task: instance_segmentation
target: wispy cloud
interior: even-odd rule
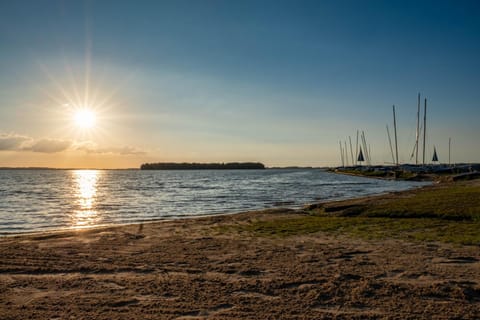
[[[128,155],[141,155],[146,153],[146,152],[130,146],[116,147],[101,147],[97,146],[94,142],[88,141],[81,141],[83,142],[78,142],[72,147],[77,150],[82,150],[88,153],[95,154],[107,154]]]
[[[0,134],[0,151],[15,151],[22,150],[22,146],[27,142],[33,141],[32,140],[32,139],[28,137],[12,133],[7,134],[3,133],[4,134]]]
[[[56,153],[68,150],[72,143],[72,142],[68,140],[52,139],[42,139],[35,141],[30,145],[23,148],[23,150],[44,153]]]
[[[0,133],[0,151],[7,151],[26,152],[26,151],[42,153],[58,153],[68,151],[83,151],[90,154],[110,154],[123,156],[128,155],[141,155],[147,153],[132,146],[110,147],[99,146],[95,143],[91,141],[75,141],[62,139],[46,138],[37,139],[23,135],[12,133]]]
[[[0,151],[29,151],[43,153],[54,153],[63,151],[67,150],[71,146],[72,142],[68,140],[43,138],[37,140],[31,137],[26,136],[14,133],[0,133]]]
[[[101,148],[96,150],[96,153],[105,153],[123,155],[141,155],[147,153],[144,151],[142,151],[130,146],[123,146],[125,147],[111,148]]]

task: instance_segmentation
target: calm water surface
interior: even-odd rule
[[[178,218],[212,214],[220,214],[278,206],[289,207],[297,207],[311,202],[355,197],[386,192],[403,190],[421,185],[415,182],[387,181],[332,174],[318,169],[272,170],[190,171],[94,170],[0,170],[0,234],[18,233],[58,229],[91,227],[100,225],[134,223],[153,220]]]

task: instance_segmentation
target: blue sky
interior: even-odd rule
[[[146,161],[261,161],[269,165],[335,165],[339,163],[338,141],[356,137],[356,129],[365,130],[375,163],[391,161],[385,125],[392,127],[391,105],[398,107],[400,161],[409,162],[414,142],[417,92],[428,98],[427,150],[430,154],[436,144],[441,160],[446,161],[449,136],[453,141],[454,161],[480,161],[479,137],[480,65],[480,4],[475,1],[1,1],[0,9],[0,165],[42,165],[66,167],[135,167]],[[71,117],[65,109],[66,104],[84,104],[98,112],[98,127],[88,132],[72,129]]]

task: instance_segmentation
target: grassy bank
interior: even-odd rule
[[[480,245],[480,185],[478,181],[454,183],[397,194],[358,200],[344,201],[311,207],[296,217],[281,217],[265,220],[254,221],[246,225],[231,227],[238,231],[252,233],[259,236],[272,237],[284,237],[321,232],[325,232],[333,234],[343,234],[366,239],[384,239],[391,238],[418,241],[434,241],[470,245]]]
[[[444,186],[440,186],[436,188],[422,189],[410,196],[390,199],[371,204],[365,208],[361,214],[365,216],[374,217],[407,218],[405,217],[418,218],[433,218],[445,220],[470,221],[480,221],[480,186],[460,183]]]

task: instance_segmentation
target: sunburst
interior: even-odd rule
[[[85,108],[81,108],[75,111],[73,119],[75,124],[76,125],[80,128],[84,130],[88,130],[94,128],[94,127],[96,123],[96,115],[94,111],[90,108],[86,107]]]
[[[45,65],[41,66],[50,82],[41,88],[45,95],[49,97],[49,102],[43,104],[44,112],[43,122],[48,122],[51,129],[50,136],[61,136],[77,142],[90,141],[100,143],[117,139],[117,137],[112,136],[112,132],[116,132],[114,123],[117,118],[116,111],[118,104],[115,97],[118,92],[123,87],[122,83],[115,87],[107,86],[105,81],[106,75],[104,70],[96,76],[96,81],[90,79],[91,75],[89,61],[82,71],[81,64],[70,64],[65,60],[64,70],[57,68],[49,68]],[[60,70],[52,74],[51,70]]]

